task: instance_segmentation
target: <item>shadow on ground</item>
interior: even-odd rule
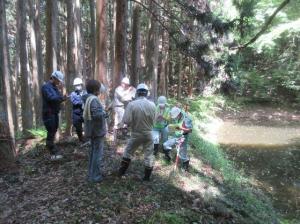
[[[151,182],[147,183],[141,182],[140,178],[143,174],[142,153],[137,153],[136,157],[132,163],[125,177],[121,179],[111,174],[118,168],[121,156],[122,148],[113,148],[106,147],[103,171],[107,175],[104,181],[98,184],[91,184],[86,182],[87,162],[87,148],[79,148],[78,143],[75,140],[59,143],[65,158],[59,162],[50,162],[43,146],[38,144],[34,148],[18,158],[18,169],[9,173],[0,173],[0,223],[258,223],[256,217],[251,217],[243,207],[235,206],[242,201],[233,201],[228,195],[227,187],[222,183],[222,177],[208,165],[203,164],[198,154],[192,158],[192,170],[190,175],[179,171],[172,173],[173,165],[164,163],[162,159],[157,159]],[[82,154],[73,154],[76,149],[81,150]]]

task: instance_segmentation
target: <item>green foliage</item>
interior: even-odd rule
[[[291,220],[287,219],[282,219],[281,221],[280,219],[280,224],[298,224],[299,222],[299,221],[295,219]]]
[[[204,140],[200,135],[198,131],[194,129],[192,135],[191,133],[190,144],[198,151],[195,153],[199,153],[202,157],[204,159],[215,169],[220,171],[223,173],[225,181],[232,182],[239,184],[245,181],[245,179],[235,170],[232,162],[227,159],[222,149],[220,149],[218,145],[212,143]]]
[[[300,78],[299,72],[300,66],[299,60],[300,56],[299,52],[300,46],[300,40],[298,36],[300,32],[296,33],[287,31],[282,33],[277,39],[273,39],[269,41],[263,40],[266,42],[258,44],[256,49],[245,51],[239,55],[231,56],[231,64],[235,64],[231,68],[233,76],[239,83],[241,94],[256,99],[264,99],[270,101],[286,100],[294,102],[299,102]]]
[[[173,213],[169,212],[155,212],[150,219],[145,222],[145,224],[183,224],[185,223],[184,219],[180,216],[180,214]]]
[[[270,200],[264,195],[259,191],[258,191],[249,185],[238,185],[230,184],[230,189],[227,194],[227,198],[230,198],[230,201],[226,201],[230,206],[243,215],[247,217],[248,220],[251,220],[251,223],[263,224],[266,223],[277,223],[277,216],[275,211]]]
[[[38,128],[34,129],[31,129],[27,131],[32,134],[34,137],[43,138],[43,139],[46,138],[47,134],[47,130],[46,132],[45,128]]]
[[[198,118],[198,119],[205,120],[209,119],[210,116],[212,116],[219,106],[224,106],[225,100],[225,98],[221,96],[216,95],[214,96],[205,97],[197,98],[192,100],[189,105],[190,107],[190,112],[192,112],[194,116]]]
[[[300,5],[299,1],[291,1],[286,7],[282,9],[272,22],[267,32],[260,36],[256,42],[251,47],[232,53],[229,55],[224,54],[223,58],[226,62],[226,66],[225,70],[238,85],[240,90],[240,94],[256,101],[276,101],[300,102],[300,78],[299,71],[300,67],[299,58],[300,41],[298,37],[300,33],[300,18],[299,13],[295,13],[295,8]],[[247,27],[253,27],[247,31],[247,35],[239,40],[244,43],[258,32],[266,20],[274,11],[282,1],[280,0],[266,0],[262,1],[248,0],[234,0],[233,2],[240,14],[240,18],[244,15],[248,19],[246,23]],[[236,40],[240,37],[236,35]],[[248,6],[249,11],[245,10]]]

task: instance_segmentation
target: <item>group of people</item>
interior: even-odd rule
[[[171,162],[170,152],[178,142],[179,139],[183,139],[179,152],[179,156],[184,170],[188,172],[189,164],[189,159],[187,149],[188,136],[192,129],[192,120],[183,109],[178,106],[170,108],[167,102],[167,98],[163,96],[158,97],[157,104],[148,99],[149,91],[148,86],[142,82],[135,88],[130,85],[130,80],[126,77],[122,79],[121,84],[115,90],[113,106],[115,114],[114,128],[117,129],[126,127],[130,129],[131,133],[123,154],[122,160],[117,174],[121,176],[125,175],[135,151],[142,145],[144,153],[144,163],[145,167],[143,181],[149,181],[153,169],[155,156],[158,155],[159,148],[163,148],[164,157],[166,161]],[[60,104],[70,98],[72,105],[72,119],[79,141],[90,140],[90,149],[88,171],[88,181],[93,182],[100,182],[104,179],[101,170],[101,161],[103,157],[104,138],[107,132],[107,114],[98,97],[104,87],[96,80],[88,80],[85,87],[86,91],[83,90],[83,81],[79,78],[75,78],[73,83],[74,87],[74,91],[67,97],[62,94],[62,88],[64,81],[64,75],[59,71],[54,71],[51,75],[50,80],[42,86],[43,106],[43,121],[47,131],[46,147],[49,151],[51,156],[51,160],[57,160],[63,158],[54,143],[55,135],[58,129],[59,119]],[[83,133],[83,123],[84,125],[84,136]]]

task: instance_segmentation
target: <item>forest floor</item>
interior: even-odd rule
[[[86,180],[88,157],[88,147],[80,147],[78,141],[74,138],[60,140],[58,145],[62,150],[65,159],[58,162],[50,162],[48,153],[44,150],[44,146],[39,139],[33,139],[21,142],[19,146],[19,155],[16,167],[8,171],[0,172],[0,223],[195,223],[253,223],[245,210],[237,208],[242,201],[232,198],[232,186],[227,186],[221,172],[214,169],[191,149],[191,170],[189,174],[179,170],[174,172],[174,163],[166,164],[163,159],[163,153],[156,160],[151,182],[143,182],[139,179],[143,176],[143,154],[138,151],[124,178],[119,178],[113,175],[119,166],[124,146],[123,144],[113,148],[106,144],[103,165],[104,181],[98,184],[90,184]],[[251,190],[257,198],[261,198],[261,191]],[[224,112],[224,116],[231,115]]]
[[[18,156],[18,166],[12,171],[0,174],[0,223],[208,223],[225,222],[232,223],[235,218],[233,213],[216,200],[214,204],[206,203],[203,198],[216,198],[221,192],[217,186],[222,186],[222,176],[208,165],[203,164],[200,158],[191,158],[192,174],[188,174],[180,171],[173,173],[174,164],[165,164],[163,159],[157,159],[151,182],[143,182],[139,179],[143,175],[142,152],[137,154],[124,178],[119,178],[113,175],[114,171],[118,169],[123,149],[122,145],[116,149],[106,147],[103,168],[103,172],[106,176],[104,181],[98,184],[91,184],[86,181],[87,167],[87,154],[88,148],[79,148],[77,140],[71,139],[67,141],[60,141],[59,146],[63,150],[64,159],[59,162],[50,162],[48,155],[39,143],[31,149],[30,144],[34,144],[34,139],[27,143],[27,149],[23,149],[22,155]],[[79,150],[80,154],[73,152]]]

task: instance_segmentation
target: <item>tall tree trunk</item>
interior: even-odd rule
[[[67,12],[66,1],[64,0],[58,2],[58,11],[61,19],[59,24],[60,38],[59,56],[60,60],[60,70],[63,74],[67,74],[67,26]],[[59,119],[60,123],[59,126],[60,128],[57,135],[60,136],[62,133],[62,128],[61,130],[62,125],[62,121],[66,121],[66,114],[67,116],[66,109],[66,103],[62,105],[62,110],[60,114],[59,115]],[[70,112],[69,110],[68,113]]]
[[[163,95],[165,96],[167,95],[166,88],[166,80],[168,68],[168,52],[169,46],[167,32],[164,30],[162,30],[161,47],[162,45],[161,58],[161,64],[160,75],[158,93],[159,95]]]
[[[115,89],[120,83],[122,78],[125,74],[126,52],[126,30],[127,22],[126,24],[127,18],[127,8],[128,8],[126,0],[117,0],[116,9],[116,22],[115,43],[115,53],[114,68],[113,89]]]
[[[95,78],[95,71],[96,53],[96,38],[95,21],[95,0],[89,0],[90,10],[90,20],[91,18],[90,25],[90,39],[91,59],[91,74],[89,74],[89,78]],[[103,4],[105,4],[104,1]],[[98,3],[97,4],[98,6]]]
[[[75,60],[76,72],[74,77],[81,77],[82,79],[82,64],[83,66],[82,59],[82,47],[81,28],[81,19],[80,4],[80,0],[73,0],[74,8],[74,32],[74,36],[75,52],[76,50],[74,57],[75,55]]]
[[[109,49],[109,59],[110,57],[109,67],[110,69],[108,77],[109,88],[110,90],[114,88],[112,86],[113,84],[114,70],[114,66],[115,44],[115,25],[117,25],[113,22],[116,20],[116,9],[115,11],[116,2],[113,0],[109,0],[109,44],[110,42]]]
[[[131,82],[133,86],[137,86],[139,82],[139,75],[141,64],[141,50],[140,52],[141,44],[140,26],[141,20],[141,13],[140,4],[136,3],[133,10],[132,35],[132,65]],[[138,3],[141,0],[137,0]]]
[[[29,86],[29,81],[28,62],[28,58],[26,40],[26,5],[22,0],[18,0],[19,13],[20,19],[20,23],[18,29],[19,34],[20,34],[19,38],[20,54],[21,76],[21,106],[22,110],[21,114],[22,116],[22,122],[23,132],[26,136],[28,129],[32,129],[33,125],[33,121],[32,104]]]
[[[17,105],[17,102],[19,102],[19,95],[20,85],[18,85],[20,74],[20,57],[19,36],[20,36],[19,32],[16,32],[15,43],[15,57],[14,72],[12,78],[12,92],[14,96],[14,100],[12,100],[13,115],[14,125],[14,129],[16,134],[19,129],[19,118],[18,113],[19,115],[19,109]],[[19,14],[19,11],[18,2],[16,2],[15,5],[16,11],[16,15],[20,15]],[[18,16],[16,18],[16,26],[18,29],[20,21],[20,17]]]
[[[66,83],[67,91],[69,94],[72,90],[72,84],[73,78],[78,77],[81,67],[80,63],[81,63],[80,39],[79,40],[80,34],[80,21],[78,17],[78,10],[80,10],[80,4],[79,0],[74,1],[70,0],[67,0],[67,56],[67,60]],[[69,135],[71,130],[71,106],[70,102],[67,102],[66,109],[66,123],[67,121],[66,130],[66,134]]]
[[[183,62],[181,61],[183,61],[182,56],[183,55],[179,54],[178,72],[178,78],[177,93],[177,100],[180,100],[182,95],[182,88],[183,90],[182,85],[182,69],[183,65],[182,67]]]
[[[35,115],[36,126],[40,126],[42,123],[41,112],[42,114],[42,105],[40,91],[39,71],[39,67],[42,64],[38,64],[38,59],[37,61],[38,56],[37,47],[36,28],[36,24],[35,19],[36,21],[36,17],[35,13],[39,10],[37,10],[37,6],[33,2],[32,0],[28,0],[29,5],[30,19],[30,40],[31,52],[32,72],[32,85],[34,101],[34,105]]]
[[[106,41],[106,15],[105,2],[102,0],[97,0],[96,3],[96,62],[95,66],[96,66],[95,74],[95,78],[103,83],[107,86],[107,68],[106,70],[107,62],[107,53],[106,46],[107,48]]]
[[[38,76],[39,82],[39,86],[43,86],[42,85],[44,81],[43,72],[43,55],[42,50],[43,52],[42,44],[42,40],[40,24],[40,4],[41,4],[40,0],[33,0],[35,1],[35,5],[34,22],[34,26],[36,37],[36,44],[37,60]]]
[[[45,63],[46,69],[44,77],[45,80],[48,80],[54,70],[57,70],[57,52],[58,54],[57,47],[57,19],[58,13],[57,0],[46,0],[46,52]]]
[[[169,90],[168,87],[171,87],[173,83],[172,84],[173,76],[174,72],[175,74],[174,64],[175,66],[174,59],[175,61],[174,52],[174,45],[171,40],[171,42],[169,42],[168,56],[169,56],[168,70],[167,83],[167,92],[168,94],[170,90],[173,94],[171,94],[174,98],[175,96],[175,90],[171,88]],[[169,94],[168,95],[169,97]]]
[[[194,78],[193,63],[193,61],[191,57],[189,57],[189,64],[188,79],[188,96],[191,98],[193,95]]]
[[[12,110],[11,95],[9,72],[10,72],[9,65],[8,41],[7,36],[6,16],[5,7],[5,0],[0,0],[0,77],[0,95],[1,93],[0,102],[0,114],[1,118],[0,123],[0,164],[2,165],[6,162],[13,162],[14,158],[16,154],[15,150],[14,137],[14,128]]]
[[[66,74],[67,66],[67,20],[64,18],[67,18],[67,14],[66,1],[64,0],[65,1],[60,1],[58,7],[59,13],[63,19],[62,20],[60,23],[60,29],[59,29],[61,33],[60,36],[61,41],[60,42],[60,64],[61,62],[60,70],[65,74]]]
[[[151,94],[154,99],[158,98],[157,97],[157,93],[158,73],[158,67],[159,47],[159,27],[156,19],[152,14],[151,21],[151,25],[149,33],[148,42],[148,51],[149,55],[148,56],[147,71],[148,79],[152,80],[152,90]],[[157,5],[151,1],[150,5],[151,11],[156,12],[157,12]]]

